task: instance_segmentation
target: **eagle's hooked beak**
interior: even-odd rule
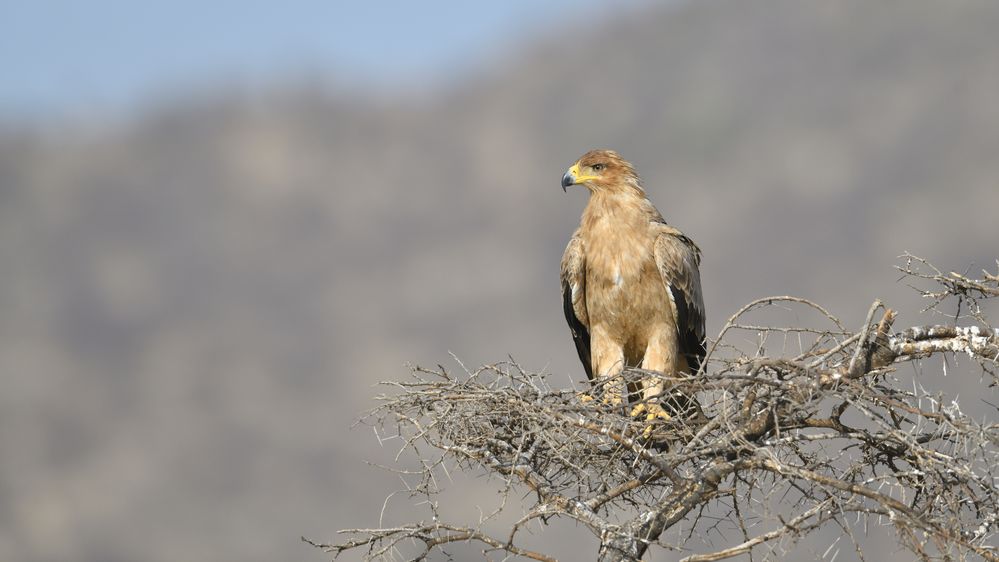
[[[564,192],[570,186],[580,184],[591,180],[598,179],[598,176],[588,175],[580,175],[580,168],[578,162],[571,166],[563,176],[561,184]]]
[[[575,184],[575,175],[572,168],[577,168],[574,166],[564,174],[561,181],[561,185],[564,192],[566,192],[568,187]]]

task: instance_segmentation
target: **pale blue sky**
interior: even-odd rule
[[[547,35],[566,37],[567,26],[590,17],[605,17],[613,7],[638,4],[643,0],[553,0],[542,2],[519,0],[484,2],[453,0],[428,0],[405,2],[295,0],[264,2],[249,0],[194,1],[88,0],[1,0],[0,11],[0,118],[42,118],[92,111],[113,111],[180,94],[191,88],[219,87],[229,83],[261,84],[316,75],[349,87],[427,85],[457,69],[475,68],[477,62],[514,49],[518,41]]]

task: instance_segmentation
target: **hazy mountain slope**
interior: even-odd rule
[[[949,268],[990,264],[997,254],[999,92],[999,5],[988,2],[837,3],[819,7],[790,0],[705,0],[608,21],[579,22],[514,53],[498,67],[433,100],[360,101],[297,88],[180,103],[116,127],[5,133],[0,140],[0,447],[0,558],[23,560],[321,559],[295,541],[301,533],[323,539],[342,526],[376,523],[384,493],[399,483],[360,462],[385,456],[369,430],[347,431],[350,421],[370,405],[373,381],[404,377],[403,362],[445,362],[449,349],[471,365],[512,355],[533,369],[547,366],[565,382],[583,379],[560,311],[557,262],[586,198],[582,190],[563,195],[558,178],[589,147],[614,147],[635,163],[666,219],[686,230],[706,252],[703,271],[711,334],[739,303],[767,294],[801,294],[818,299],[855,325],[875,296],[915,311],[917,305],[890,268],[897,254],[911,249]]]

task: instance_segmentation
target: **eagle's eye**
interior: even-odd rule
[[[600,163],[592,165],[592,168],[595,172],[599,172],[603,170],[605,166],[604,164]]]

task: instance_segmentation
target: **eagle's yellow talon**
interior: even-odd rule
[[[648,424],[642,432],[643,438],[647,438],[651,436],[654,425],[653,422],[657,419],[661,419],[667,421],[673,418],[658,404],[643,403],[634,407],[631,412],[631,417],[637,417],[645,412]]]
[[[611,393],[609,393],[604,395],[601,401],[604,405],[617,406],[621,405],[623,402],[621,396]],[[581,392],[576,394],[580,402],[585,404],[597,400],[594,396],[590,394]]]
[[[635,406],[631,412],[631,417],[637,417],[643,413],[646,413],[646,418],[648,422],[656,419],[671,420],[672,418],[661,405],[657,404],[642,403]]]

